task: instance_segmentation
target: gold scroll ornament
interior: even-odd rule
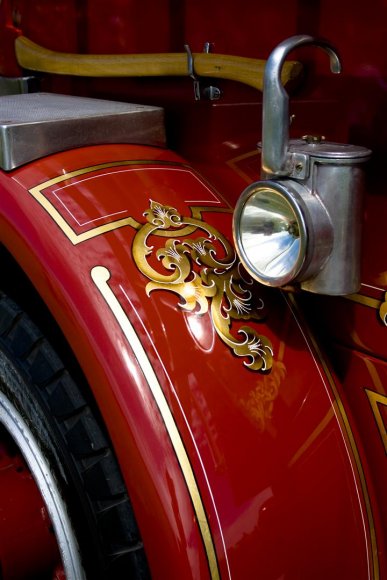
[[[251,370],[264,372],[271,369],[273,361],[273,352],[271,343],[267,337],[258,334],[252,327],[245,325],[238,329],[235,336],[231,333],[233,320],[263,320],[264,302],[252,290],[253,281],[243,272],[232,247],[225,237],[213,227],[200,219],[193,217],[182,217],[175,208],[150,200],[150,209],[144,212],[147,222],[140,227],[133,241],[133,257],[138,268],[149,280],[146,289],[148,297],[153,290],[166,290],[177,294],[181,299],[179,306],[186,311],[195,312],[199,315],[209,312],[216,332],[223,342],[239,357],[246,357],[245,366]],[[152,236],[167,238],[164,246],[156,250],[149,241]],[[149,262],[156,259],[165,268],[162,273]],[[187,238],[199,230],[205,235]],[[218,256],[221,251],[222,257]]]

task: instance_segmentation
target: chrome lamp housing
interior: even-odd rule
[[[360,249],[364,171],[364,162],[369,159],[371,152],[366,148],[351,145],[325,142],[323,137],[307,135],[301,139],[289,141],[289,125],[288,96],[281,84],[280,78],[282,65],[288,53],[294,48],[307,44],[315,44],[329,53],[332,73],[340,73],[340,62],[334,49],[327,42],[304,35],[289,38],[276,47],[268,59],[265,71],[263,97],[262,179],[248,186],[241,195],[236,205],[233,222],[233,234],[237,251],[242,263],[251,276],[263,284],[275,287],[299,284],[302,289],[321,294],[342,295],[355,293],[360,287]]]

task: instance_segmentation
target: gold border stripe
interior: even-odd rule
[[[387,397],[375,392],[368,389],[364,389],[367,395],[374,415],[375,420],[381,436],[382,442],[384,446],[387,455],[387,433],[385,424],[382,417],[380,409],[378,408],[378,404],[386,406],[387,404]]]
[[[42,192],[45,189],[62,182],[88,173],[114,167],[127,166],[147,165],[166,166],[176,166],[187,167],[187,165],[177,162],[158,160],[126,160],[121,161],[109,162],[73,171],[56,177],[40,184],[30,189],[29,192],[35,199],[49,214],[61,229],[71,242],[74,245],[108,232],[127,225],[138,229],[139,225],[137,221],[130,217],[115,221],[89,230],[81,234],[77,234],[69,225],[60,213],[46,197]]]
[[[372,559],[370,563],[372,567],[372,579],[379,580],[379,566],[377,540],[371,504],[368,492],[366,480],[360,456],[348,417],[334,380],[321,351],[314,336],[305,322],[303,325],[311,342],[313,349],[321,364],[327,378],[336,401],[336,408],[339,412],[342,420],[342,424],[347,434],[351,449],[358,473],[362,491],[368,520]],[[286,302],[292,305],[294,316],[299,315],[299,308],[294,295],[288,294],[289,299],[283,294]]]
[[[238,175],[245,181],[249,184],[255,180],[242,170],[238,165],[239,162],[245,159],[260,155],[259,152],[256,148],[255,150],[249,152],[233,158],[226,162],[229,167]],[[257,162],[257,172],[259,175],[259,166]]]
[[[332,406],[325,416],[320,422],[303,444],[291,459],[288,464],[289,467],[293,466],[300,458],[310,447],[319,436],[325,429],[330,422],[334,417],[334,410]]]
[[[107,303],[123,332],[140,366],[162,416],[186,482],[191,498],[203,541],[208,560],[212,580],[220,580],[220,576],[216,554],[210,528],[192,467],[176,424],[160,384],[143,346],[122,307],[108,284],[110,273],[106,267],[96,266],[90,271],[93,281]]]
[[[344,297],[344,298],[355,302],[374,309],[379,309],[383,301],[359,294],[352,294]]]

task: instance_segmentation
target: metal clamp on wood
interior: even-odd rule
[[[196,76],[194,69],[194,60],[192,52],[189,45],[185,43],[184,47],[187,54],[187,65],[188,75],[193,81],[194,96],[195,100],[200,100],[201,97],[200,92],[200,84],[198,79]]]

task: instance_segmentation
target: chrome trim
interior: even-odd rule
[[[49,465],[39,446],[36,441],[35,437],[16,408],[11,403],[0,391],[0,422],[12,437],[20,450],[38,487],[47,508],[55,534],[61,556],[65,574],[67,580],[81,580],[85,578],[78,546],[66,508]]]

